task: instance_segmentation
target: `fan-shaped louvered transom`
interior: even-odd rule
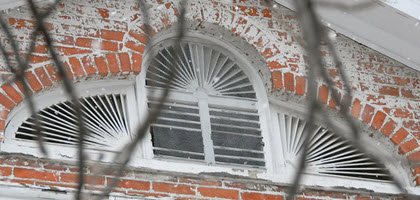
[[[305,139],[304,131],[309,131],[313,132],[309,145],[307,156],[307,162],[309,166],[307,172],[309,173],[333,175],[366,179],[385,180],[390,180],[390,178],[385,167],[374,163],[367,155],[359,151],[348,142],[347,142],[336,134],[321,126],[308,127],[305,120],[292,116],[283,114],[279,114],[280,126],[287,159],[293,163],[297,161],[298,156],[301,152],[303,147],[303,143]]]
[[[176,54],[174,52],[175,48],[171,46],[161,49],[149,66],[146,79],[147,86],[160,87],[164,87],[170,75],[169,70],[174,66],[176,77],[170,87],[173,89],[192,93],[203,90],[208,95],[214,95],[236,97],[255,99],[256,97],[253,87],[249,79],[243,71],[234,60],[221,52],[211,47],[205,46],[201,44],[189,43],[183,43],[178,49],[181,51]]]
[[[125,95],[119,94],[109,94],[105,95],[98,95],[87,97],[80,99],[84,118],[84,124],[88,131],[85,141],[86,146],[92,148],[106,148],[106,150],[111,150],[116,146],[116,142],[126,139],[130,136],[126,111],[127,111],[126,104]],[[51,143],[69,145],[77,145],[79,136],[79,129],[77,122],[73,105],[70,101],[66,101],[49,106],[39,111],[39,115],[42,132],[47,142]],[[15,138],[27,140],[36,140],[36,131],[33,116],[24,121],[18,129]]]

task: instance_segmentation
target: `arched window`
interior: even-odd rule
[[[147,96],[149,109],[154,109],[161,92],[168,80],[170,67],[173,66],[177,74],[170,86],[171,93],[158,120],[152,125],[150,131],[152,135],[154,157],[185,159],[203,162],[208,165],[228,165],[252,167],[264,167],[265,165],[262,137],[256,95],[253,85],[248,76],[244,71],[242,62],[225,49],[214,44],[188,40],[180,41],[179,53],[175,53],[175,40],[168,39],[157,44],[156,54],[148,64],[146,79]]]

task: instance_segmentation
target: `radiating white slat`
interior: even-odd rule
[[[127,121],[127,117],[125,109],[125,95],[119,94],[110,94],[108,95],[98,95],[87,97],[80,99],[80,105],[82,106],[83,120],[88,132],[84,142],[87,147],[92,148],[100,148],[104,146],[113,147],[117,139],[124,135],[130,137]],[[79,130],[73,106],[70,100],[52,105],[43,109],[39,112],[42,131],[41,133],[45,135],[45,140],[52,143],[58,143],[66,145],[77,145],[79,134]],[[36,140],[36,134],[35,125],[30,121],[34,120],[28,117],[17,130],[16,138],[23,139]]]
[[[149,86],[164,88],[169,78],[169,70],[174,69],[177,75],[170,86],[173,89],[182,91],[193,92],[201,87],[211,95],[228,96],[255,99],[255,92],[249,79],[235,61],[222,53],[210,47],[195,43],[184,43],[180,46],[181,52],[174,56],[172,46],[164,48],[157,53],[158,54],[150,65],[146,75],[146,79]]]
[[[309,145],[308,149],[306,162],[309,164],[309,173],[328,174],[336,176],[342,176],[366,179],[371,179],[388,180],[389,176],[387,175],[386,170],[383,166],[377,164],[364,154],[359,152],[356,148],[349,144],[332,132],[320,126],[313,126],[311,130],[306,126],[306,121],[296,117],[284,114],[279,114],[280,129],[285,141],[285,149],[288,153],[289,159],[298,159],[303,143],[305,137],[304,132],[312,130],[313,134],[309,141]]]

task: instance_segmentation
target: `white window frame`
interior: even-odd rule
[[[37,157],[41,157],[45,156],[39,150],[38,142],[34,140],[34,141],[16,138],[15,139],[16,133],[21,123],[31,116],[25,100],[22,103],[17,105],[8,116],[5,128],[5,135],[1,147],[1,151],[15,153],[23,153],[33,155]],[[99,81],[91,81],[75,84],[74,85],[75,90],[80,97],[85,97],[89,96],[114,93],[117,94],[125,94],[126,96],[127,106],[132,105],[136,108],[135,93],[135,82],[130,80],[120,80],[116,81],[112,80],[101,80]],[[62,88],[59,88],[39,93],[33,96],[36,107],[42,109],[57,103],[67,101],[69,100]],[[55,159],[75,160],[78,156],[77,147],[69,145],[50,143],[45,143],[45,146],[49,154],[49,157]],[[120,150],[127,141],[121,142],[112,150],[104,149],[102,150],[86,148],[87,155],[92,159],[97,159],[101,155],[103,155],[103,161],[108,162],[112,161],[115,152]],[[135,109],[127,109],[128,121],[131,133],[133,134],[135,125],[138,118],[138,114]]]
[[[265,158],[265,169],[258,169],[242,167],[236,167],[220,165],[212,166],[207,166],[203,164],[174,159],[169,159],[163,160],[154,158],[153,149],[150,131],[142,141],[140,147],[142,152],[138,157],[136,164],[143,167],[148,167],[160,170],[167,170],[169,163],[173,171],[188,173],[217,172],[227,172],[233,174],[249,176],[268,177],[268,174],[273,174],[275,169],[280,169],[276,166],[281,166],[283,162],[283,155],[274,155],[271,153],[278,149],[275,145],[271,146],[270,143],[275,143],[280,144],[280,137],[276,137],[271,130],[269,108],[268,100],[265,87],[260,77],[258,77],[258,73],[249,60],[240,58],[247,58],[239,50],[223,41],[202,33],[190,31],[184,31],[184,37],[190,41],[214,45],[224,48],[232,54],[235,61],[241,64],[242,69],[253,85],[257,98],[256,106],[260,119],[260,127],[264,145],[263,150]],[[143,57],[142,71],[137,77],[136,90],[138,98],[139,113],[148,113],[146,89],[145,82],[147,70],[147,64],[151,58],[150,52],[153,47],[163,41],[175,38],[177,33],[174,31],[150,41]],[[223,97],[218,97],[218,99],[223,99]]]

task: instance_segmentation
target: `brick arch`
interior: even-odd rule
[[[195,13],[191,13],[188,17],[193,20],[204,21],[223,27],[244,39],[258,51],[268,65],[271,75],[272,89],[285,91],[293,95],[306,96],[306,84],[304,55],[288,30],[300,30],[293,24],[296,20],[291,11],[286,11],[276,21],[271,10],[259,7],[251,1],[233,1],[238,5],[224,5],[210,1],[208,2],[200,2],[195,5],[214,9],[192,9]],[[57,49],[64,58],[64,63],[71,78],[76,81],[95,78],[100,79],[113,77],[118,78],[124,78],[138,74],[141,70],[141,62],[147,40],[144,34],[144,28],[141,24],[141,16],[133,15],[133,21],[124,27],[96,29],[79,27],[75,36],[70,37],[62,34],[57,37],[56,42]],[[413,162],[420,161],[419,139],[420,135],[418,120],[404,125],[398,122],[400,115],[407,115],[403,109],[386,109],[378,104],[376,100],[370,101],[357,97],[353,100],[351,113],[354,117],[367,124],[390,139],[404,156]],[[26,74],[32,91],[36,93],[48,88],[56,86],[60,81],[48,56],[45,46],[41,40],[36,49],[36,56],[32,56],[30,69]],[[15,83],[10,86],[3,84],[0,91],[0,130],[4,129],[5,121],[10,111],[24,99],[21,84]],[[153,28],[155,32],[159,31],[173,24],[176,20],[173,16],[179,16],[177,9],[172,3],[156,2],[165,6],[152,10],[159,14],[153,15]],[[377,98],[384,96],[400,96],[411,99],[418,100],[418,96],[405,89],[398,90],[389,86],[377,91],[381,94]],[[361,62],[359,66],[364,69],[370,69],[373,61],[393,64],[378,53],[372,53],[365,56],[366,62]],[[327,86],[320,84],[319,89],[320,100],[331,107],[336,109],[336,103],[332,101]],[[31,29],[31,27],[23,27],[22,24],[34,24],[30,20],[20,19],[9,19],[9,24],[16,29]],[[420,183],[420,166],[414,166],[413,170],[418,186]],[[399,66],[376,70],[391,74],[397,70],[402,70]],[[110,17],[104,10],[98,9],[98,13],[106,20]],[[211,10],[220,10],[224,11],[219,14],[212,13]],[[405,85],[404,80],[395,84]],[[51,24],[53,30],[56,24]],[[340,82],[336,83],[340,88]],[[336,72],[330,71],[331,75]],[[324,51],[326,57],[328,52]]]

